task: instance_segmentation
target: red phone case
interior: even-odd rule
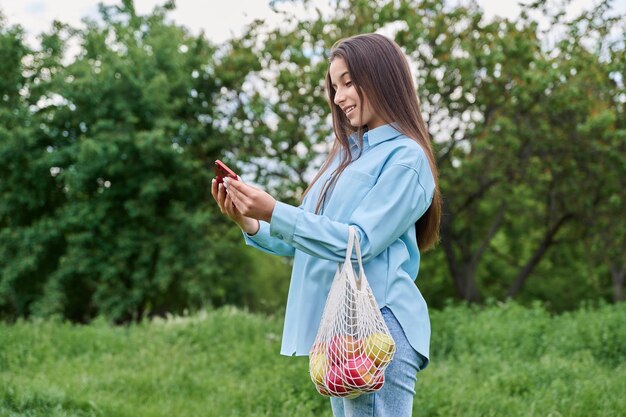
[[[219,160],[215,160],[215,171],[216,177],[218,184],[223,182],[224,177],[229,177],[233,179],[237,180],[237,174],[233,171],[225,164]]]

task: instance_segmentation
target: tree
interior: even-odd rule
[[[21,29],[0,24],[0,313],[6,317],[58,314],[83,322],[100,313],[119,321],[211,304],[235,303],[273,309],[277,300],[260,301],[286,278],[288,263],[251,254],[242,247],[240,231],[218,213],[209,193],[213,159],[223,159],[247,180],[262,185],[281,200],[297,204],[333,140],[324,84],[329,49],[339,38],[376,30],[394,38],[410,57],[423,110],[437,153],[444,204],[441,245],[424,257],[419,284],[433,306],[440,306],[451,296],[474,302],[511,297],[550,300],[555,309],[571,308],[584,298],[623,298],[625,241],[623,198],[626,138],[624,120],[624,16],[614,15],[608,0],[575,18],[567,19],[563,7],[541,0],[526,6],[519,20],[487,19],[475,2],[453,7],[435,0],[336,0],[331,14],[314,9],[309,1],[293,2],[309,8],[311,18],[299,19],[281,10],[281,2],[271,3],[286,18],[279,28],[270,28],[260,21],[253,22],[241,36],[216,46],[165,19],[175,5],[169,1],[146,16],[137,15],[132,0],[123,0],[119,6],[100,6],[101,22],[87,21],[81,30],[56,22],[33,51],[25,45]],[[538,12],[552,24],[546,32],[540,27]],[[78,54],[67,57],[70,42],[78,42]]]
[[[334,2],[335,11],[330,17],[315,12],[312,19],[293,23],[271,31],[260,47],[252,47],[262,59],[262,68],[273,75],[266,78],[265,89],[276,93],[270,100],[257,93],[241,105],[242,114],[275,122],[265,124],[260,136],[268,152],[258,149],[264,168],[258,182],[269,176],[264,173],[275,167],[274,172],[298,181],[291,191],[276,190],[295,197],[306,183],[304,167],[318,159],[329,141],[326,135],[312,136],[321,127],[310,119],[311,114],[320,116],[314,120],[318,123],[327,105],[321,99],[323,75],[326,67],[325,52],[339,38],[367,31],[381,31],[394,37],[414,61],[419,95],[437,151],[444,205],[441,248],[458,298],[476,302],[486,297],[517,297],[537,268],[577,225],[585,221],[590,210],[606,205],[619,189],[617,182],[607,182],[600,176],[608,163],[616,170],[614,151],[601,138],[621,138],[623,130],[617,123],[598,125],[596,111],[603,108],[611,121],[623,118],[623,110],[613,104],[624,94],[623,85],[614,75],[617,67],[603,58],[603,46],[624,21],[622,16],[612,17],[608,0],[576,18],[567,21],[563,8],[540,1],[528,6],[517,21],[498,18],[487,21],[476,3],[450,8],[438,1],[402,1],[396,2],[351,0]],[[553,31],[541,33],[537,12],[551,20]],[[623,43],[612,45],[615,54],[623,50]],[[610,224],[624,216],[615,212]],[[603,127],[590,131],[585,126]],[[570,279],[565,276],[550,279]]]
[[[212,161],[230,147],[213,121],[220,116],[215,103],[222,90],[232,88],[236,82],[231,73],[221,76],[219,68],[236,62],[232,71],[241,71],[251,56],[239,50],[216,60],[217,49],[201,37],[190,36],[185,29],[165,21],[174,3],[168,3],[146,16],[137,15],[132,1],[126,0],[119,6],[99,6],[103,24],[87,20],[85,29],[75,29],[56,22],[50,33],[42,35],[41,50],[29,53],[22,45],[19,29],[4,30],[3,37],[14,42],[11,72],[3,72],[11,94],[4,110],[17,101],[21,112],[2,139],[2,177],[7,179],[2,189],[1,279],[0,308],[8,316],[59,314],[81,322],[101,314],[116,320],[139,319],[145,315],[180,311],[209,304],[238,303],[244,298],[244,271],[250,270],[241,248],[241,235],[224,220],[209,199]],[[65,63],[67,45],[72,38],[81,45],[78,54]],[[248,60],[243,66],[236,63],[243,57]]]

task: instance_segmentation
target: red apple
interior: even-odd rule
[[[362,342],[361,340],[349,335],[337,335],[331,339],[328,345],[328,356],[331,361],[336,364],[340,364],[349,359],[353,359],[362,353]]]
[[[352,359],[347,359],[342,368],[344,379],[348,385],[359,389],[369,385],[373,382],[375,368],[374,363],[370,358],[365,355],[359,355]]]
[[[339,366],[333,364],[326,375],[324,380],[324,384],[330,393],[334,395],[341,395],[346,394],[350,391],[344,384]]]
[[[325,386],[321,385],[316,385],[316,388],[319,393],[324,396],[330,396],[330,394],[328,390],[327,390]]]

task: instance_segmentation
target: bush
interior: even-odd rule
[[[3,340],[0,349],[0,416],[111,416],[128,417],[187,416],[230,417],[331,416],[329,401],[318,395],[308,377],[306,357],[285,357],[278,355],[283,317],[250,313],[240,309],[226,307],[189,316],[171,316],[126,326],[113,326],[103,319],[86,326],[51,320],[19,321],[12,325],[0,324]],[[575,312],[554,316],[538,304],[528,309],[512,302],[484,307],[451,306],[432,312],[433,333],[431,363],[419,376],[414,405],[414,416],[520,416],[616,417],[622,414],[626,389],[626,356],[624,352],[626,304],[585,307]]]

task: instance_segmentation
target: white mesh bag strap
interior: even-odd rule
[[[355,239],[358,243],[358,237],[356,234],[356,230],[354,226],[349,226],[348,242],[346,250],[345,261],[344,259],[344,264],[349,264],[351,261],[351,256],[354,249],[355,243]],[[360,254],[360,248],[358,250]]]
[[[358,235],[354,226],[349,226],[349,235],[345,261],[344,264],[351,267],[351,256],[354,249],[356,252],[357,260],[359,267],[359,275],[357,280],[353,273],[352,278],[356,279],[354,283],[357,289],[361,290],[364,279],[366,280],[363,267],[360,243]]]

